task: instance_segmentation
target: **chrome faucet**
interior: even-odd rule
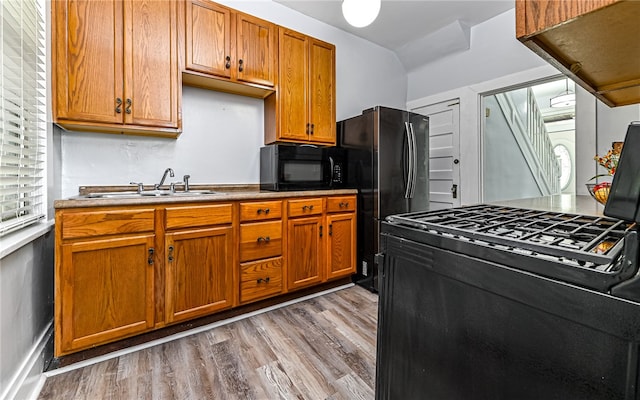
[[[189,185],[189,183],[190,175],[185,175],[183,176],[184,188],[185,192],[188,192],[190,190]]]
[[[171,168],[167,168],[164,172],[160,182],[159,183],[154,185],[154,189],[158,191],[163,184],[167,176],[168,173],[170,177],[175,177],[174,172]]]

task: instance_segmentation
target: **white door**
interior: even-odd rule
[[[430,105],[411,110],[429,117],[429,210],[436,210],[460,206],[460,179],[459,140],[460,136],[459,127],[459,99]]]

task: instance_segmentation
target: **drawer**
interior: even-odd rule
[[[288,216],[293,217],[313,215],[322,214],[323,210],[323,198],[308,198],[310,199],[288,200]]]
[[[282,220],[275,220],[277,221],[250,223],[240,225],[240,260],[241,262],[277,256],[282,255]]]
[[[261,202],[245,202],[240,204],[240,222],[251,221],[255,221],[271,219],[278,219],[282,217],[282,201],[265,201]]]
[[[341,196],[337,197],[327,197],[327,213],[336,212],[340,212],[355,211],[357,202],[356,196]]]
[[[154,232],[154,209],[141,209],[131,210],[127,210],[92,211],[80,212],[66,212],[61,215],[62,235],[63,239],[91,237],[105,235],[147,232]]]
[[[240,302],[245,303],[281,293],[283,289],[282,278],[282,269],[283,257],[279,257],[241,264],[240,281]]]
[[[166,218],[165,225],[166,229],[174,229],[225,224],[232,224],[232,204],[215,204],[213,205],[192,206],[170,207],[166,207]]]

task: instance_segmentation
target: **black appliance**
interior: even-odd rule
[[[337,122],[337,136],[338,146],[345,150],[347,163],[346,186],[358,189],[358,205],[357,232],[358,250],[357,273],[354,277],[354,281],[364,287],[375,292],[378,286],[377,268],[375,264],[374,255],[378,252],[380,223],[387,215],[428,209],[428,156],[428,117],[407,111],[379,106],[364,111],[361,115]]]
[[[326,189],[345,188],[345,165],[344,152],[341,148],[329,147],[320,147],[309,145],[274,144],[265,146],[260,149],[260,190],[280,191]]]
[[[640,399],[640,289],[638,220],[640,125],[632,124],[629,128],[605,212],[609,216],[590,216],[483,204],[438,211],[409,213],[391,216],[382,225],[381,280],[377,348],[376,399]]]

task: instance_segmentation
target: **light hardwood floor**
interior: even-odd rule
[[[378,296],[358,286],[345,289],[274,310],[166,343],[47,378],[38,399],[298,399],[374,399],[377,308]]]

